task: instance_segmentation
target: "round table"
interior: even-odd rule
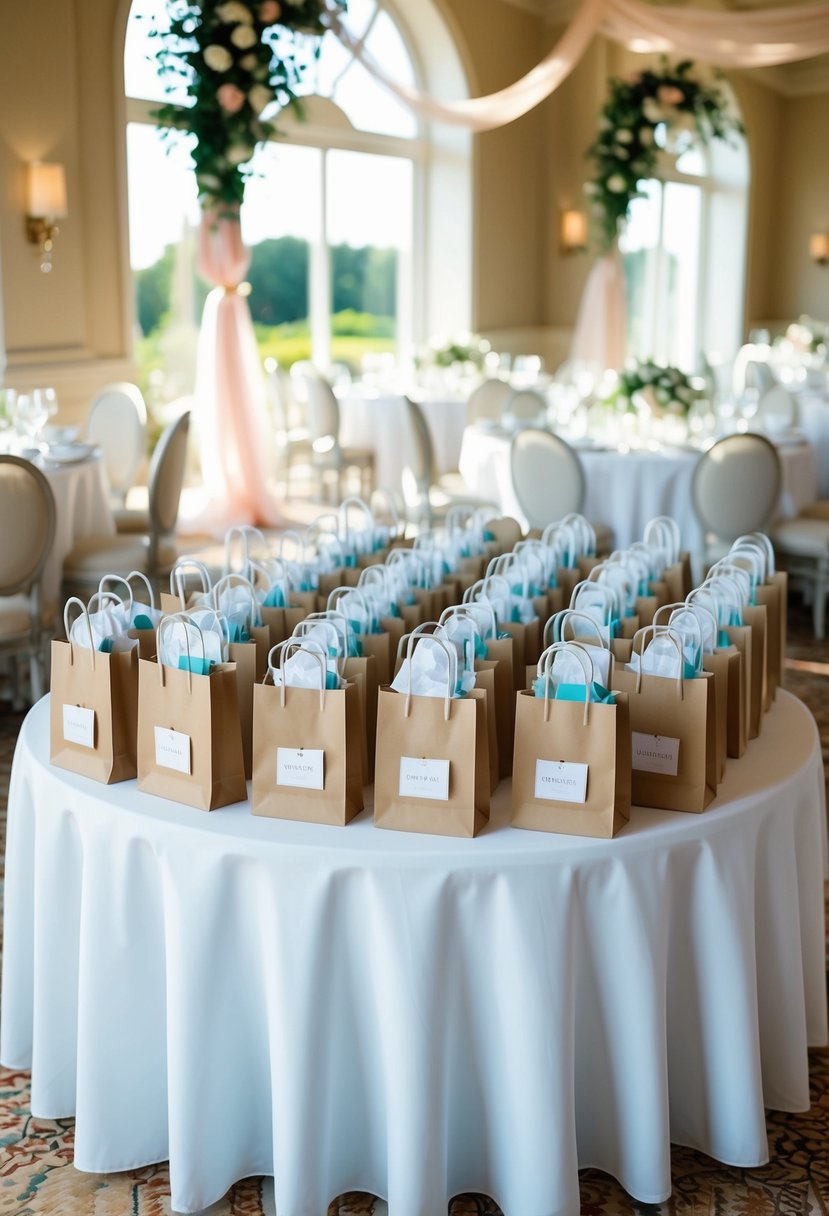
[[[388,1199],[391,1216],[437,1216],[453,1194],[469,1190],[494,1196],[507,1216],[578,1212],[578,1168],[592,1166],[612,1173],[639,1202],[661,1202],[670,1192],[670,1142],[692,1146],[736,1167],[767,1161],[764,1107],[796,1111],[809,1105],[807,1046],[827,1040],[822,882],[826,840],[821,752],[813,718],[801,703],[782,690],[742,761],[730,761],[717,799],[702,816],[634,808],[626,830],[606,842],[511,829],[507,783],[495,795],[491,825],[474,841],[375,830],[367,813],[344,829],[255,818],[246,803],[209,814],[139,793],[132,781],[104,788],[48,765],[48,701],[35,705],[20,732],[10,789],[1,1057],[6,1067],[32,1068],[32,1111],[41,1118],[76,1115],[75,1164],[82,1170],[108,1173],[169,1158],[173,1208],[189,1212],[208,1206],[244,1175],[273,1174],[279,1216],[321,1214],[336,1194],[363,1189]]]
[[[658,515],[668,515],[678,522],[684,547],[692,553],[702,552],[703,533],[692,506],[691,483],[700,452],[666,447],[658,450],[640,449],[627,451],[584,447],[577,450],[585,473],[586,491],[582,511],[589,519],[612,527],[617,548],[624,548],[641,539],[646,522]],[[510,468],[510,435],[500,430],[470,426],[464,432],[459,469],[472,494],[497,500],[504,513],[523,521],[523,515],[513,489]],[[792,517],[816,497],[817,466],[815,449],[808,442],[782,443],[778,446],[783,474],[779,518]]]
[[[341,416],[340,441],[343,446],[369,447],[375,452],[375,485],[399,492],[407,454],[413,441],[409,436],[409,423],[402,396],[353,385],[338,393]],[[422,409],[431,435],[436,475],[457,470],[466,419],[466,400],[456,398],[428,398],[413,392],[412,397]]]

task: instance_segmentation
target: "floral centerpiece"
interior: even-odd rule
[[[483,368],[485,358],[491,348],[489,342],[476,334],[463,333],[449,339],[441,338],[432,338],[424,352],[419,355],[417,362],[419,367],[434,366],[444,368],[448,368],[469,363],[479,370]]]
[[[829,346],[829,324],[814,319],[807,315],[802,315],[797,322],[789,325],[786,330],[785,338],[794,350],[804,354],[814,354],[825,355]]]
[[[165,30],[157,26],[150,32],[160,43],[155,57],[162,73],[170,79],[169,93],[185,84],[186,100],[181,104],[166,104],[153,115],[170,132],[186,132],[195,137],[191,149],[202,205],[232,214],[242,201],[255,145],[276,133],[273,121],[262,116],[297,103],[297,90],[308,60],[319,51],[318,37],[325,32],[324,15],[330,3],[345,8],[346,0],[233,0],[170,0],[168,6],[169,24]]]
[[[637,407],[635,396],[641,396],[656,415],[686,416],[691,408],[703,395],[702,391],[694,386],[688,376],[678,368],[658,365],[650,360],[629,365],[619,373],[615,386],[605,399],[606,403],[615,405],[620,409],[634,411]]]
[[[664,58],[659,69],[646,69],[623,80],[611,79],[609,96],[601,111],[598,136],[587,152],[595,167],[594,178],[584,186],[592,201],[592,211],[600,232],[602,250],[611,248],[635,198],[640,197],[639,182],[658,177],[660,144],[683,135],[705,145],[715,138],[727,138],[733,132],[742,131],[742,126],[729,110],[725,94],[717,85],[705,83],[694,75],[694,64],[687,60],[672,66]]]

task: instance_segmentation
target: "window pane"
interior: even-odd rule
[[[272,356],[287,367],[297,360],[311,358],[311,339],[309,317],[312,259],[316,262],[321,257],[321,152],[316,149],[270,143],[258,150],[253,162],[254,175],[248,182],[241,218],[243,239],[251,251],[251,265],[247,276],[251,286],[250,305],[262,358]]]
[[[127,96],[160,102],[171,101],[190,104],[186,98],[184,86],[177,77],[170,75],[160,76],[154,57],[159,47],[159,39],[151,36],[150,31],[154,28],[164,31],[169,29],[166,0],[132,0],[126,34],[124,67],[125,71],[125,92]]]
[[[332,357],[358,368],[364,354],[394,351],[396,338],[407,345],[410,337],[410,318],[399,316],[398,299],[409,297],[412,233],[412,162],[400,159],[332,150],[327,158],[327,237],[331,253]]]
[[[699,256],[702,192],[697,186],[668,181],[664,188],[663,242],[664,250],[664,306],[660,309],[663,325],[661,340],[662,356],[671,364],[690,372],[694,370],[697,354]]]
[[[661,186],[658,182],[652,180],[638,183],[645,197],[632,201],[627,226],[619,241],[624,264],[628,319],[628,349],[633,357],[641,359],[653,358],[656,354],[654,329],[660,230]]]
[[[128,191],[130,256],[136,300],[136,357],[140,368],[139,383],[152,406],[193,392],[197,327],[207,287],[196,275],[196,230],[200,219],[195,180],[186,149],[178,138],[175,142],[165,140],[155,127],[142,124],[127,125]]]

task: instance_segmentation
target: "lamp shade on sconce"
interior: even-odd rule
[[[561,213],[561,228],[560,237],[562,250],[567,253],[586,248],[587,243],[587,218],[584,212],[576,210],[566,210]]]
[[[66,183],[64,165],[56,163],[52,164],[35,162],[29,165],[28,198],[28,215],[53,219],[64,218],[67,214],[67,206]]]
[[[811,235],[809,243],[809,250],[811,258],[816,262],[820,264],[826,264],[829,259],[829,233],[816,233]]]

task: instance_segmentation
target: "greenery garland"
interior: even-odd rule
[[[727,139],[732,133],[743,132],[743,127],[730,111],[726,97],[720,87],[704,83],[695,76],[693,61],[686,60],[672,66],[663,57],[659,70],[646,69],[623,80],[615,78],[610,81],[610,94],[600,113],[598,137],[587,151],[595,166],[595,177],[584,186],[592,201],[592,209],[600,234],[600,246],[604,253],[612,247],[634,199],[643,196],[637,185],[642,181],[658,177],[660,127],[670,135],[686,131],[704,145],[716,138]]]
[[[167,91],[172,94],[184,83],[187,100],[182,104],[168,103],[153,113],[166,132],[188,132],[194,139],[191,149],[201,205],[231,215],[242,202],[251,159],[257,144],[271,137],[276,131],[273,121],[262,119],[263,111],[298,104],[297,91],[309,58],[319,53],[319,43],[301,35],[318,37],[325,33],[324,14],[332,4],[344,9],[347,0],[225,0],[168,0],[168,28],[150,31],[160,44],[155,56],[161,74],[172,79]]]
[[[694,386],[688,376],[678,368],[660,365],[649,360],[628,365],[619,373],[615,386],[605,399],[607,404],[614,404],[621,410],[636,410],[635,395],[642,395],[656,413],[686,415],[690,409],[702,396],[702,391]]]

